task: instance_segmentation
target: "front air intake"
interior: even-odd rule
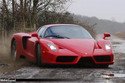
[[[78,64],[83,65],[88,65],[86,66],[90,65],[93,65],[94,63],[93,59],[90,57],[83,57],[79,60]]]
[[[109,56],[94,56],[94,59],[98,62],[110,62],[111,61],[111,57]]]
[[[75,60],[76,56],[59,56],[58,58],[57,56],[56,62],[73,62]]]

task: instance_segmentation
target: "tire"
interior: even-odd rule
[[[16,42],[17,41],[13,40],[11,46],[11,57],[15,62],[16,60],[17,54],[17,50],[16,45],[17,47]]]
[[[36,47],[36,64],[40,67],[42,64],[42,56],[40,44],[39,43]]]

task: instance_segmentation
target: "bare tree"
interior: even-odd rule
[[[2,20],[4,24],[1,25],[8,25],[8,26],[3,26],[7,29],[9,29],[10,27],[14,29],[15,30],[19,30],[17,29],[24,31],[25,31],[25,28],[29,27],[35,29],[36,29],[36,28],[39,24],[38,25],[39,18],[39,14],[40,14],[44,15],[42,16],[45,23],[47,23],[49,18],[46,16],[50,16],[48,14],[48,12],[53,12],[60,13],[63,9],[66,2],[70,0],[17,0],[19,1],[15,0],[1,0],[2,4],[1,9],[2,9],[0,13],[1,13],[1,16],[3,20]],[[6,3],[9,2],[9,4]],[[11,23],[11,27],[10,25]],[[7,27],[9,26],[9,28]],[[46,17],[43,17],[44,16]]]

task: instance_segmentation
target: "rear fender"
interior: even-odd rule
[[[17,44],[17,50],[20,51],[22,51],[24,47],[24,49],[26,49],[27,39],[32,37],[30,36],[32,35],[30,35],[26,33],[17,33],[13,35],[11,40],[11,44],[12,46],[12,42],[15,40]],[[19,49],[20,50],[18,50],[18,49]]]

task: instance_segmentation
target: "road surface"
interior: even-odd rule
[[[115,57],[115,63],[107,68],[91,68],[83,67],[69,66],[71,67],[63,66],[52,66],[38,67],[35,65],[31,63],[26,64],[28,65],[23,65],[23,68],[22,66],[13,71],[2,74],[1,72],[0,77],[0,78],[4,79],[4,81],[9,78],[16,79],[33,79],[33,78],[37,79],[41,79],[44,80],[40,82],[44,83],[42,82],[47,82],[52,81],[50,82],[72,83],[125,83],[125,40],[114,37],[111,39],[113,46]],[[25,80],[24,83],[26,82]]]

